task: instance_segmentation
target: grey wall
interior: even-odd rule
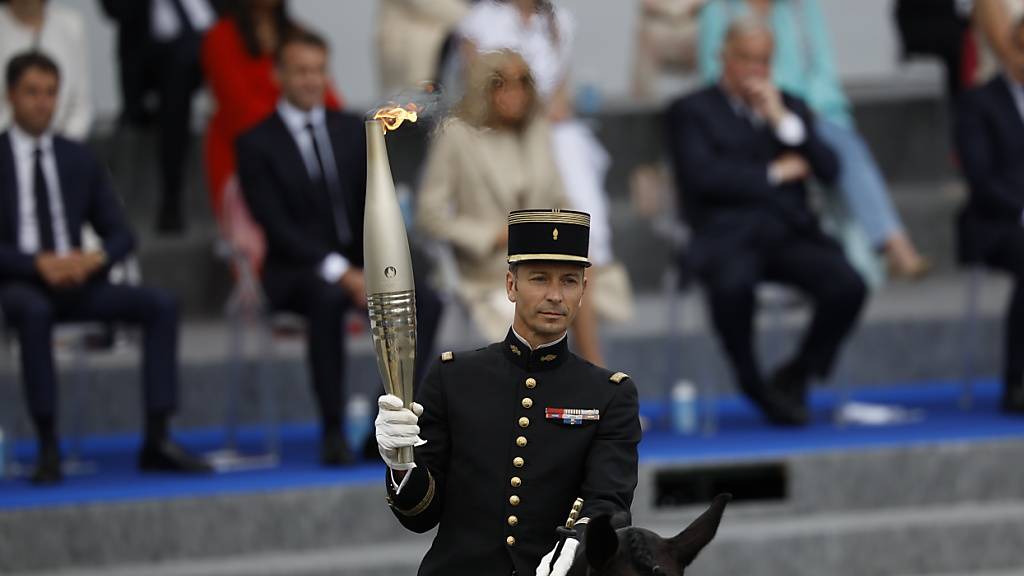
[[[821,0],[828,16],[842,76],[849,83],[886,83],[898,77],[904,82],[909,78],[923,78],[929,81],[937,77],[937,69],[931,66],[911,66],[909,70],[898,62],[898,45],[890,16],[892,0]],[[293,0],[294,11],[299,18],[328,36],[333,46],[333,70],[336,83],[353,107],[368,107],[378,99],[374,51],[376,0]],[[633,36],[638,0],[559,0],[578,18],[579,30],[575,56],[575,76],[577,81],[597,85],[609,100],[623,100],[628,93]],[[101,116],[108,116],[118,109],[113,30],[100,12],[98,0],[51,0],[76,7],[87,17],[95,103]]]

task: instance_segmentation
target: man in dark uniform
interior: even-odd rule
[[[641,437],[636,386],[626,374],[608,372],[581,359],[567,349],[566,332],[578,312],[586,285],[589,214],[569,211],[530,210],[512,212],[509,217],[507,292],[516,309],[513,324],[505,340],[470,353],[444,353],[419,388],[411,410],[404,408],[396,396],[382,396],[376,426],[378,445],[389,470],[386,480],[389,504],[402,525],[419,534],[439,526],[434,543],[421,564],[419,576],[565,575],[580,538],[558,531],[577,497],[584,501],[577,527],[582,528],[590,517],[607,514],[626,524],[637,479],[637,445]],[[396,457],[399,448],[415,446],[415,463],[402,465]]]

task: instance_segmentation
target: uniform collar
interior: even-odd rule
[[[531,349],[530,345],[510,328],[503,343],[504,353],[510,362],[529,372],[552,369],[562,364],[569,354],[567,336],[563,335],[560,339],[548,344],[542,345],[535,349]]]

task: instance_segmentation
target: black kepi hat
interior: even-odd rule
[[[548,261],[576,263],[588,268],[591,264],[588,257],[590,222],[590,215],[584,212],[554,209],[532,209],[511,211],[508,218],[508,263],[513,264],[531,261]]]

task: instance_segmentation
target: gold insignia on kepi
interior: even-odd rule
[[[541,363],[542,362],[547,362],[555,360],[558,356],[553,354],[549,354],[540,358]]]
[[[558,235],[559,233],[557,227],[553,229],[552,235],[552,239],[556,241],[558,240]]]
[[[610,381],[616,384],[620,384],[625,379],[629,378],[628,374],[621,372],[617,372],[612,375],[609,378]]]
[[[510,350],[515,354],[520,357],[522,354],[519,348],[515,345],[510,345]]]
[[[440,358],[442,362],[450,362],[454,360],[454,353],[451,351],[446,351],[441,354]]]

